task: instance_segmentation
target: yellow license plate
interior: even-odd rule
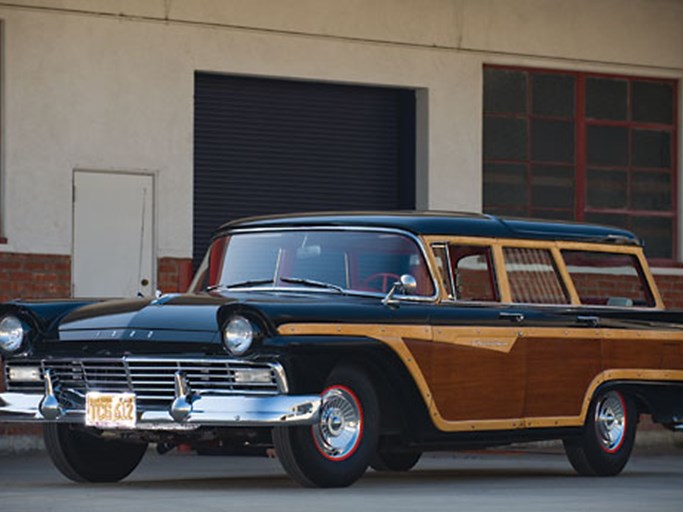
[[[136,411],[135,394],[131,393],[120,393],[88,392],[86,395],[86,412],[85,421],[86,425],[102,428],[134,428],[136,423]]]

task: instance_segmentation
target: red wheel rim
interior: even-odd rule
[[[607,453],[613,454],[619,451],[623,444],[626,436],[627,424],[627,412],[625,400],[619,391],[609,391],[602,397],[596,405],[595,414],[595,425],[596,433],[601,449]]]
[[[363,413],[360,401],[354,392],[346,386],[334,385],[325,389],[321,395],[322,401],[319,421],[311,427],[314,441],[319,453],[328,460],[338,462],[348,459],[357,451],[363,436],[364,420]]]

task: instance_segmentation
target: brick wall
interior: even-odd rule
[[[66,255],[17,253],[0,252],[0,302],[18,298],[30,299],[45,298],[58,298],[71,297],[71,257]],[[158,258],[157,287],[164,292],[177,292],[186,290],[192,278],[192,263],[190,258]]]
[[[683,309],[683,275],[655,275],[654,277],[663,300],[667,308],[674,309]]]
[[[479,301],[495,300],[494,293],[491,286],[492,280],[489,270],[476,270],[464,268],[458,269],[459,279],[459,283],[458,296],[464,300]]]
[[[586,304],[606,305],[609,297],[620,297],[632,299],[635,305],[646,305],[648,301],[644,289],[638,276],[624,275],[617,275],[573,272],[572,271],[571,276],[581,301]]]
[[[173,292],[186,291],[192,279],[192,260],[188,258],[158,258],[157,288],[165,293]]]
[[[15,298],[52,298],[69,297],[71,293],[71,256],[39,254],[5,253],[0,252],[0,302]]]

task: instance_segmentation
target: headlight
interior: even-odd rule
[[[8,315],[0,320],[0,350],[9,353],[17,351],[21,347],[25,334],[25,330],[21,321],[16,316]]]
[[[249,320],[241,316],[235,316],[228,322],[224,328],[223,337],[224,343],[229,352],[235,355],[243,355],[250,347],[254,338],[254,328]]]

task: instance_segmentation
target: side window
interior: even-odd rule
[[[457,299],[465,301],[498,301],[499,299],[495,282],[490,248],[477,246],[451,246],[450,251],[451,264],[453,271]]]
[[[519,248],[506,247],[504,251],[505,264],[510,286],[512,302],[519,303],[552,304],[568,304],[570,300],[559,276],[550,251],[545,249]]]
[[[653,307],[655,303],[638,260],[634,255],[598,252],[563,250],[562,254],[566,265],[582,304],[604,305],[622,307]]]
[[[442,278],[442,284],[448,292],[449,298],[461,301],[498,301],[499,297],[494,274],[490,247],[482,246],[469,246],[451,244],[433,246],[435,256]]]

